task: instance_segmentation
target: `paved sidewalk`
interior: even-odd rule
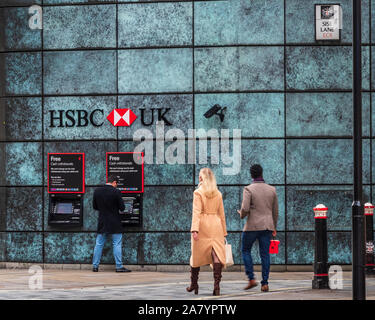
[[[101,271],[95,274],[90,270],[43,270],[43,289],[29,290],[29,281],[31,274],[26,270],[17,270],[1,269],[0,274],[0,300],[7,299],[60,299],[85,300],[90,299],[135,300],[324,300],[351,299],[351,272],[344,272],[344,286],[342,290],[311,290],[312,272],[274,272],[270,274],[270,292],[264,294],[260,290],[260,285],[248,291],[242,289],[247,283],[246,276],[241,272],[224,272],[221,284],[221,297],[212,297],[213,281],[212,272],[201,272],[199,280],[199,295],[186,292],[185,288],[188,286],[190,274],[186,272],[146,272],[116,273],[112,271]],[[375,278],[366,278],[367,300],[375,300]],[[258,279],[260,278],[260,273],[256,272]]]

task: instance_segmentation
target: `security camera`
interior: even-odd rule
[[[207,119],[210,118],[215,115],[218,115],[222,123],[224,120],[224,116],[223,112],[227,109],[226,107],[222,107],[218,104],[216,104],[208,110],[204,115]]]

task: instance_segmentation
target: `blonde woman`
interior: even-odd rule
[[[225,217],[222,195],[217,187],[216,180],[213,172],[208,168],[202,168],[199,174],[199,182],[198,189],[194,191],[193,202],[193,208],[191,232],[191,256],[190,260],[191,270],[191,286],[185,289],[189,292],[193,291],[198,295],[198,277],[201,266],[213,264],[214,286],[213,295],[220,295],[220,284],[222,268],[225,267],[226,258],[225,253],[225,236],[227,236]]]

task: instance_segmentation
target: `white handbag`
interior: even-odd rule
[[[226,261],[226,265],[227,267],[233,265],[234,263],[232,252],[232,248],[230,244],[229,245],[226,239],[225,240],[225,247]]]

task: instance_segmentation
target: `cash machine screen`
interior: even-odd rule
[[[133,213],[134,199],[130,198],[131,199],[123,197],[125,207],[124,211],[120,212],[122,214],[131,214]]]
[[[55,214],[72,214],[73,212],[73,203],[68,203],[60,202],[59,204],[58,202],[55,208]]]

